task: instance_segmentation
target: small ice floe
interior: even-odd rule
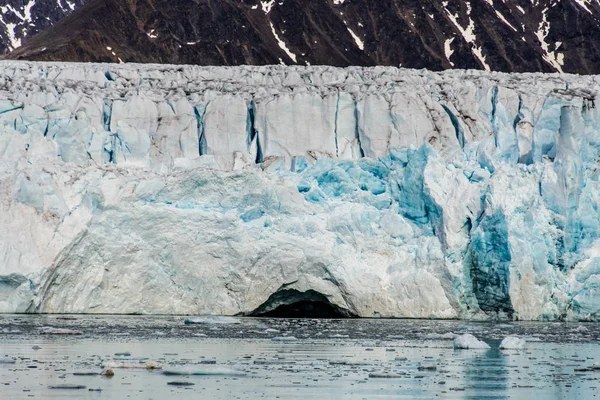
[[[425,340],[426,339],[435,340],[453,340],[457,335],[451,332],[447,332],[449,333],[432,333],[424,335]]]
[[[166,385],[179,386],[191,386],[195,385],[195,383],[184,381],[171,381],[166,383],[168,384]]]
[[[256,365],[278,365],[291,364],[295,364],[295,362],[294,361],[290,361],[283,359],[258,359],[252,362]]]
[[[574,371],[579,372],[584,372],[599,371],[600,369],[600,362],[596,362],[591,366],[590,367],[574,368]]]
[[[581,325],[578,326],[571,331],[573,332],[587,332],[588,330],[585,326]]]
[[[49,327],[44,327],[40,328],[41,334],[56,335],[82,335],[83,333],[82,331],[74,330],[63,328],[57,328],[51,327],[47,326]]]
[[[527,342],[540,342],[543,340],[537,337],[531,336],[523,337],[523,339]]]
[[[490,349],[490,346],[484,342],[479,340],[474,336],[470,334],[464,334],[454,338],[454,349]]]
[[[86,389],[86,386],[82,385],[70,384],[59,384],[55,385],[49,385],[48,388],[51,389],[62,389],[77,390]]]
[[[184,320],[184,324],[188,325],[201,324],[211,325],[212,324],[222,325],[235,324],[240,324],[241,320],[237,318],[232,317],[220,316],[205,316],[207,317],[202,317],[188,318]]]
[[[283,342],[291,342],[299,340],[296,337],[292,336],[282,336],[280,337],[275,337],[271,338],[272,341]]]
[[[161,369],[162,365],[158,362],[150,361],[142,363],[125,363],[110,361],[103,366],[108,369],[146,369],[150,370],[155,369]]]
[[[204,366],[184,367],[176,367],[165,369],[163,370],[163,374],[169,376],[240,376],[244,376],[247,374],[243,371],[231,368],[221,366],[217,366],[203,365]]]
[[[371,363],[364,361],[356,361],[336,360],[330,360],[329,363],[331,365],[341,365],[356,366],[371,365]]]
[[[403,378],[405,374],[402,374],[390,372],[371,372],[373,373],[369,373],[369,378]]]
[[[524,339],[514,336],[507,336],[507,337],[503,339],[499,347],[501,349],[514,349],[518,350],[523,349],[526,347],[526,342]]]
[[[17,361],[11,358],[1,357],[0,358],[0,364],[15,364],[16,362]]]

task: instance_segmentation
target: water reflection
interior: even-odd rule
[[[507,363],[507,355],[498,349],[500,342],[499,340],[491,340],[487,342],[492,348],[488,350],[472,351],[461,351],[468,354],[464,355],[463,363],[465,367],[464,371],[465,383],[465,398],[484,399],[503,399],[507,398],[508,384],[511,379],[510,372]]]
[[[596,325],[587,325],[586,336],[573,336],[574,329],[560,325],[529,324],[499,327],[492,324],[476,324],[454,321],[300,320],[244,319],[197,319],[198,324],[185,324],[183,317],[78,317],[73,321],[60,320],[54,317],[19,316],[0,316],[0,357],[15,358],[16,364],[0,364],[0,390],[2,399],[33,397],[46,399],[97,398],[161,399],[170,397],[224,399],[300,398],[367,399],[505,399],[594,399],[599,387],[600,373],[574,370],[600,360],[600,349]],[[74,372],[100,371],[107,361],[130,363],[157,361],[167,368],[200,368],[207,365],[244,371],[245,376],[166,376],[159,370],[120,369],[111,380],[100,376],[78,376]],[[452,333],[471,332],[491,345],[491,350],[453,350]],[[556,342],[529,342],[526,350],[499,351],[498,345],[507,332],[521,336],[549,338]],[[83,335],[74,337],[42,335],[43,326],[57,326],[84,331]],[[47,387],[58,384],[86,385],[85,391],[52,390]],[[168,385],[172,380],[181,380],[193,385],[183,387]],[[103,389],[92,393],[86,389]],[[558,341],[561,336],[570,340]]]

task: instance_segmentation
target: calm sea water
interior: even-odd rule
[[[128,316],[50,316],[0,315],[0,399],[86,399],[199,399],[446,399],[595,399],[600,391],[600,371],[576,371],[600,361],[600,325],[579,323],[473,323],[461,321],[378,320],[301,320],[209,317],[193,319],[196,324],[186,324],[184,317]],[[472,333],[492,346],[492,350],[453,350],[453,334]],[[151,361],[161,363],[162,369],[114,368],[115,376],[85,375],[100,373],[108,362],[138,365]],[[502,351],[497,348],[500,340],[510,334],[526,337],[528,344],[525,350]],[[62,335],[55,328],[79,331],[81,335]],[[79,389],[51,388],[59,385],[80,385]],[[166,375],[165,371],[175,372],[181,375]]]

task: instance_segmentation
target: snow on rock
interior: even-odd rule
[[[524,349],[526,346],[526,342],[524,339],[514,336],[507,336],[507,337],[503,339],[499,347],[501,349],[519,349],[517,350]]]
[[[484,342],[479,340],[474,336],[470,334],[464,334],[454,338],[454,349],[490,349],[490,346]]]
[[[0,312],[213,314],[232,315],[252,313],[282,289],[317,294],[349,315],[386,317],[543,320],[599,320],[600,304],[597,298],[600,269],[600,176],[600,116],[596,102],[600,79],[593,76],[488,73],[475,71],[426,72],[391,68],[278,67],[219,67],[4,62],[0,64],[0,203]],[[219,323],[221,317],[201,317],[190,322]]]

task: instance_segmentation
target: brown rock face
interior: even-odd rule
[[[534,4],[529,0],[504,1],[500,0],[276,0],[88,0],[83,7],[48,30],[29,40],[6,57],[16,59],[57,61],[136,62],[213,65],[270,64],[385,65],[436,70],[452,68],[470,68],[512,72],[540,71],[545,72],[600,73],[600,2],[596,0],[539,0]]]

